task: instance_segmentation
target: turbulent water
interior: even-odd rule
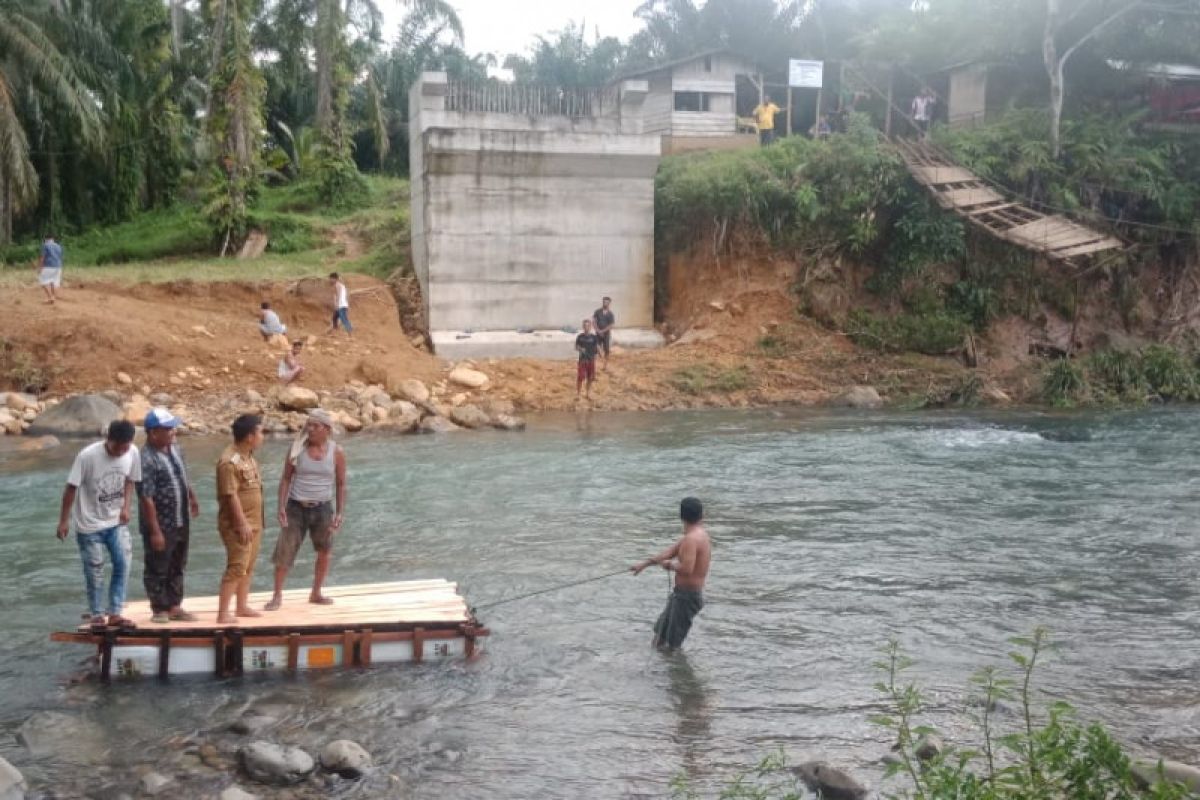
[[[971,672],[1006,660],[1007,638],[1047,624],[1061,650],[1044,668],[1038,686],[1106,722],[1132,749],[1186,757],[1200,753],[1196,590],[1200,412],[1172,410],[1099,415],[833,414],[780,410],[542,417],[525,435],[490,434],[349,440],[351,510],[335,556],[334,584],[441,576],[457,581],[493,632],[480,661],[220,681],[204,678],[103,687],[65,683],[85,653],[46,641],[50,630],[74,624],[84,602],[76,547],[54,539],[58,498],[74,445],[50,455],[0,455],[0,598],[6,611],[0,669],[0,753],[19,767],[35,787],[71,796],[133,789],[145,764],[180,775],[187,797],[218,789],[232,779],[188,762],[188,746],[207,741],[230,753],[239,740],[221,729],[251,703],[281,719],[264,737],[316,749],[331,738],[353,738],[372,752],[381,768],[359,784],[338,784],[332,791],[355,797],[501,798],[665,796],[677,775],[709,790],[780,747],[793,761],[825,757],[876,783],[890,740],[867,720],[880,709],[872,663],[889,637],[897,637],[917,663],[910,675],[927,689],[931,719],[956,739],[973,736],[964,697]],[[611,571],[665,546],[678,533],[677,501],[688,493],[705,500],[715,550],[708,600],[682,656],[666,657],[649,649],[649,626],[668,591],[664,572],[625,575],[488,609],[486,603]],[[223,562],[214,522],[212,462],[219,442],[187,442],[205,512],[193,535],[189,591],[212,594]],[[72,732],[32,753],[17,740],[21,724],[64,714]],[[273,444],[263,456],[268,487],[277,479],[283,445]],[[308,552],[294,572],[297,587],[312,573]],[[261,558],[254,588],[269,588],[269,565]],[[131,579],[131,597],[142,598],[140,564]]]

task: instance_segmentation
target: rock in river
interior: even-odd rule
[[[320,761],[324,769],[336,773],[344,778],[359,778],[372,764],[372,759],[369,753],[355,742],[348,740],[336,740],[327,744],[320,754]]]
[[[22,774],[5,759],[0,758],[0,800],[24,800],[27,785]]]
[[[876,389],[870,386],[853,386],[840,394],[834,399],[832,404],[836,406],[864,409],[877,409],[883,405],[883,401]]]
[[[811,790],[827,800],[861,800],[867,795],[867,788],[845,772],[822,762],[808,762],[793,768],[794,772]]]
[[[473,404],[468,404],[453,408],[450,412],[450,419],[457,425],[468,428],[481,428],[490,426],[490,420],[487,414]]]
[[[263,741],[254,741],[239,750],[240,761],[247,774],[253,779],[263,783],[277,785],[288,785],[302,782],[315,768],[315,762],[309,754],[300,748],[281,745]]]
[[[122,418],[123,414],[120,407],[107,398],[98,395],[86,394],[69,397],[61,403],[48,409],[39,415],[27,431],[29,435],[82,436],[90,437],[101,435],[112,421]]]
[[[459,426],[442,416],[431,415],[422,419],[419,428],[420,433],[448,433],[460,430]]]

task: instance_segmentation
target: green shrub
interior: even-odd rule
[[[972,677],[973,690],[970,702],[980,710],[974,715],[983,745],[976,751],[951,747],[922,763],[916,752],[921,737],[936,731],[917,722],[924,711],[923,695],[914,684],[902,682],[902,674],[912,663],[893,640],[884,650],[884,658],[875,665],[885,677],[875,686],[884,698],[888,710],[872,720],[896,736],[899,759],[888,767],[888,776],[904,775],[909,786],[898,797],[926,800],[1029,800],[1033,798],[1073,798],[1103,800],[1181,800],[1189,795],[1185,786],[1160,779],[1144,790],[1120,746],[1100,724],[1079,722],[1071,705],[1058,701],[1043,709],[1034,707],[1033,674],[1051,646],[1045,629],[1039,627],[1031,637],[1019,637],[1009,640],[1017,649],[1009,655],[1018,672],[1009,678],[995,668],[985,668]],[[993,713],[998,701],[1015,700],[1020,706],[1018,723],[1002,730]]]
[[[715,393],[722,393],[726,394],[744,390],[751,385],[750,369],[744,365],[731,368],[720,368],[704,365],[694,365],[677,369],[672,375],[669,382],[677,390],[690,395],[699,395]]]
[[[766,357],[772,359],[782,358],[786,357],[788,350],[787,342],[778,336],[768,334],[760,337],[757,342],[757,346],[760,352]]]
[[[1144,381],[1149,390],[1164,400],[1192,401],[1200,399],[1200,387],[1198,383],[1196,371],[1185,356],[1177,350],[1168,346],[1155,344],[1148,347],[1141,354]]]
[[[1061,407],[1069,407],[1086,401],[1088,394],[1088,385],[1083,372],[1075,363],[1068,359],[1064,358],[1055,361],[1044,372],[1042,377],[1041,394],[1043,401],[1051,405]]]
[[[1088,381],[1093,392],[1109,399],[1128,402],[1143,402],[1147,395],[1147,389],[1143,374],[1141,357],[1135,352],[1113,350],[1106,350],[1091,354],[1087,359],[1085,364]]]
[[[849,315],[846,327],[847,334],[856,344],[885,352],[916,352],[932,355],[945,355],[961,347],[968,328],[964,318],[943,309],[928,310],[918,313],[908,311],[893,315],[876,314],[862,309],[854,309]]]

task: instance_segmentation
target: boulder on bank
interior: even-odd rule
[[[489,377],[485,373],[465,367],[460,366],[452,370],[448,376],[448,380],[452,383],[469,388],[475,389],[482,388],[488,385],[490,381]]]
[[[807,785],[810,790],[827,800],[861,800],[866,797],[867,788],[847,773],[822,762],[807,762],[793,768],[793,772]]]
[[[861,385],[851,387],[835,397],[832,402],[833,406],[861,409],[877,409],[883,406],[883,400],[874,387]]]
[[[362,776],[366,770],[372,766],[372,759],[369,753],[355,742],[348,740],[337,740],[327,744],[321,753],[320,760],[322,767],[326,770],[337,774],[344,778],[356,779]]]
[[[420,423],[418,429],[422,433],[433,433],[438,434],[445,433],[449,433],[461,430],[459,426],[444,417],[436,415],[431,415],[423,418]]]
[[[24,412],[28,410],[37,408],[37,398],[33,395],[20,392],[5,392],[4,402],[0,406],[4,406],[16,412]]]
[[[93,393],[73,396],[39,414],[27,431],[31,435],[78,436],[92,436],[103,435],[111,422],[123,418],[122,409],[108,398]]]
[[[1161,778],[1169,782],[1180,783],[1187,787],[1190,792],[1196,793],[1200,792],[1200,769],[1183,763],[1164,759],[1160,761],[1153,761],[1148,758],[1135,759],[1131,765],[1132,771],[1136,779],[1146,787],[1152,786],[1160,780],[1160,772],[1159,767],[1161,763]]]
[[[309,754],[300,748],[281,745],[264,741],[255,741],[239,749],[239,760],[249,777],[262,783],[284,786],[302,782],[315,768],[315,761]]]
[[[508,431],[523,431],[526,427],[526,423],[523,418],[512,414],[496,414],[491,419],[491,426],[496,429]]]
[[[450,420],[462,427],[476,429],[490,426],[491,421],[487,414],[473,404],[467,404],[450,409]]]
[[[24,800],[27,784],[22,774],[6,760],[0,756],[0,800]]]
[[[928,762],[941,755],[945,749],[945,745],[943,740],[937,733],[928,733],[921,736],[916,745],[914,753],[921,762]]]
[[[315,408],[319,405],[319,399],[315,391],[300,386],[290,385],[281,389],[277,397],[277,404],[282,410],[305,411]]]
[[[393,393],[413,403],[421,404],[428,401],[430,397],[430,391],[426,385],[420,380],[410,378],[401,380],[394,387],[389,386]]]

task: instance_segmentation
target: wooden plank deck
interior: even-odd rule
[[[917,142],[899,139],[894,143],[914,179],[929,190],[938,204],[992,235],[1061,263],[1077,267],[1072,260],[1110,250],[1123,249],[1126,244],[1119,238],[1072,221],[1060,215],[1047,215],[1016,201],[1009,201],[1001,194],[969,171],[952,162],[940,149],[926,142]]]
[[[235,626],[216,624],[218,600],[216,596],[188,597],[183,606],[199,618],[194,622],[173,621],[164,625],[150,622],[152,613],[147,601],[130,603],[123,614],[136,623],[140,632],[168,632],[173,635],[235,627],[247,633],[284,628],[297,631],[352,626],[356,628],[402,624],[465,624],[472,619],[465,599],[457,593],[457,584],[440,579],[324,587],[324,593],[335,601],[332,605],[317,605],[308,603],[309,587],[286,590],[281,608],[258,617],[240,617]],[[271,597],[270,591],[250,594],[250,606],[259,612]],[[79,630],[86,633],[88,627],[84,624]]]

